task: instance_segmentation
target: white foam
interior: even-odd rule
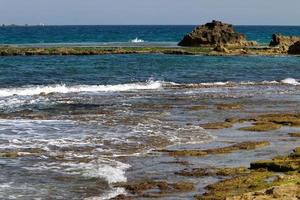
[[[144,40],[137,38],[134,39],[130,41],[133,43],[143,43],[144,41]]]
[[[113,92],[133,90],[151,90],[158,89],[162,86],[162,82],[158,81],[147,81],[149,82],[133,83],[126,84],[110,85],[80,85],[68,86],[64,84],[60,85],[49,85],[31,86],[15,88],[1,88],[0,91],[0,97],[5,97],[17,95],[20,96],[24,96],[44,94],[55,93],[67,93],[90,92]]]
[[[82,174],[83,176],[92,177],[99,177],[103,178],[110,184],[120,182],[126,182],[127,180],[126,175],[125,177],[125,172],[130,166],[131,165],[127,164],[117,161],[109,159],[102,158],[88,163],[62,163],[62,166],[67,167],[66,171],[70,172],[70,173],[78,171],[78,169],[82,170]]]
[[[235,85],[233,86],[244,85],[258,85],[262,84],[266,85],[283,84],[296,85],[300,85],[300,82],[297,80],[293,78],[287,78],[280,81],[274,81],[276,80],[268,81],[263,81],[259,82],[249,81],[233,82],[229,81],[223,82],[207,82],[201,83],[185,84],[188,86],[224,86]],[[167,83],[170,85],[178,85],[180,86],[182,84],[172,83]]]
[[[214,82],[210,83],[201,83],[201,85],[208,86],[212,85],[221,86],[230,84],[232,82]]]
[[[281,83],[285,84],[296,85],[300,85],[300,84],[296,79],[292,78],[287,78],[281,81]]]

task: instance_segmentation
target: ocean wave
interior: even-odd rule
[[[297,79],[291,78],[287,78],[280,81],[269,81],[253,82],[251,81],[233,82],[228,81],[224,82],[188,83],[179,83],[159,81],[152,81],[152,80],[144,82],[131,83],[111,85],[73,85],[69,86],[64,84],[48,85],[28,86],[13,88],[0,88],[0,97],[20,96],[24,96],[45,95],[53,93],[60,93],[65,94],[65,93],[98,92],[120,92],[124,91],[147,90],[155,90],[163,88],[191,88],[214,87],[222,87],[256,85],[292,85],[296,86],[300,85],[300,83]]]
[[[284,84],[296,85],[300,85],[299,81],[293,78],[287,78],[283,80],[280,82]]]
[[[233,81],[219,82],[214,82],[194,83],[181,84],[173,83],[168,83],[170,84],[165,83],[164,86],[167,87],[171,87],[178,88],[176,87],[183,88],[197,88],[216,87],[221,87],[240,86],[246,86],[265,85],[293,85],[295,86],[300,85],[300,83],[297,79],[291,78],[287,78],[279,81],[274,80],[272,81],[259,81],[261,82],[250,81],[232,82]]]
[[[145,41],[141,39],[139,39],[138,37],[130,41],[132,43],[143,43]]]
[[[4,88],[0,89],[0,97],[17,96],[30,96],[43,94],[58,93],[67,93],[90,92],[117,92],[133,90],[152,90],[161,88],[163,83],[159,81],[146,81],[148,82],[132,83],[127,84],[109,85],[80,85],[68,86],[64,84],[58,85],[49,85],[43,86],[45,85],[35,86],[30,86],[15,88]]]

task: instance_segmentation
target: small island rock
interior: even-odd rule
[[[238,46],[236,47],[251,46],[256,45],[256,43],[255,42],[247,41],[245,35],[240,33],[237,33],[234,29],[232,25],[217,21],[216,22],[215,20],[210,23],[208,23],[204,25],[196,27],[193,31],[185,36],[178,44],[180,46],[189,46],[193,47],[208,46],[216,47],[217,46]]]
[[[269,45],[271,47],[275,47],[279,48],[280,52],[283,53],[287,53],[289,49],[290,46],[294,44],[298,41],[300,41],[300,37],[296,36],[284,36],[280,34],[273,34],[272,37],[272,39]]]

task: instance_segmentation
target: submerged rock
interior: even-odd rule
[[[289,133],[288,135],[291,137],[300,137],[300,132],[296,132],[298,133]]]
[[[288,52],[290,54],[300,54],[300,38],[299,41],[295,43],[289,47]]]
[[[217,169],[211,168],[203,168],[185,169],[174,174],[184,176],[190,177],[194,177],[213,176],[234,176],[249,173],[249,170],[246,168],[242,167],[239,167],[235,168],[215,168]]]
[[[231,103],[233,104],[218,104],[217,107],[218,110],[227,110],[236,109],[240,109],[243,107],[241,105],[236,103]]]
[[[232,127],[234,123],[228,122],[213,122],[211,123],[201,124],[201,127],[205,129],[221,129],[230,128]]]
[[[190,192],[195,190],[195,185],[194,187],[193,183],[187,182],[181,182],[171,183],[164,181],[156,181],[144,180],[146,181],[131,182],[133,183],[127,182],[129,183],[121,183],[115,184],[115,187],[122,187],[126,189],[130,194],[141,196],[154,197],[158,197],[161,195],[170,193],[185,192]]]
[[[294,150],[294,152],[287,156],[278,156],[271,160],[261,161],[251,163],[251,170],[247,173],[241,173],[234,177],[206,186],[207,192],[201,195],[196,195],[195,198],[199,200],[248,200],[263,200],[272,199],[297,200],[300,196],[300,175],[299,170],[300,146]],[[279,174],[278,172],[284,172]]]
[[[267,141],[248,141],[250,142],[245,142],[239,143],[229,146],[220,148],[216,148],[203,150],[191,149],[193,150],[161,150],[161,152],[165,152],[167,153],[171,156],[193,156],[198,157],[205,156],[211,154],[222,154],[231,153],[236,151],[245,150],[253,150],[258,148],[262,148],[267,146],[271,144]]]
[[[261,132],[275,130],[279,129],[283,126],[282,125],[269,122],[265,122],[261,123],[257,123],[253,126],[247,127],[243,127],[238,130],[246,131]]]
[[[259,169],[263,168],[269,170],[269,171],[280,172],[286,172],[293,171],[300,172],[300,149],[299,147],[295,149],[293,153],[287,156],[280,156],[276,157],[271,160],[264,160],[258,161],[251,163],[251,169]]]
[[[255,42],[251,42],[247,41],[245,35],[240,33],[237,33],[234,29],[232,25],[228,24],[218,21],[213,20],[213,21],[204,25],[196,27],[193,31],[185,36],[178,44],[180,46],[191,46],[195,47],[200,46],[216,46],[220,45],[233,46],[252,46],[256,44]]]

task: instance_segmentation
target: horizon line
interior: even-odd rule
[[[40,27],[47,26],[195,26],[204,25],[202,24],[12,24],[8,24],[0,23],[0,27],[7,26],[42,26]],[[277,24],[231,24],[234,26],[292,26],[296,27],[300,26],[300,24],[298,25],[293,24],[289,25]]]

